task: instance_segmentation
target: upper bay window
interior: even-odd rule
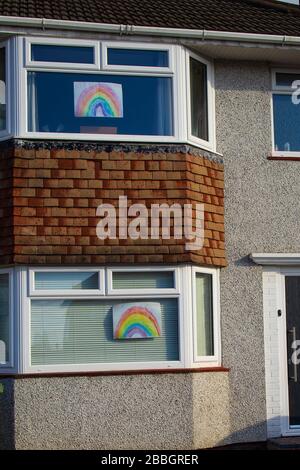
[[[13,135],[25,138],[45,138],[87,140],[155,142],[191,142],[207,149],[214,151],[213,86],[213,71],[212,64],[181,46],[142,43],[40,38],[16,38],[11,40],[12,48],[11,58],[18,57],[13,67],[7,67],[6,49],[0,49],[0,83],[4,83],[0,91],[0,131],[6,129],[6,105],[7,95],[5,87],[6,68],[14,71],[12,84],[21,93],[15,93],[13,102],[9,103],[12,110]]]
[[[300,71],[277,70],[273,72],[272,88],[273,122],[273,156],[292,156],[300,153],[300,136],[299,132],[300,116]]]

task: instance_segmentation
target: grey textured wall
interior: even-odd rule
[[[300,252],[299,228],[300,214],[299,196],[300,190],[300,164],[296,162],[267,160],[271,146],[270,70],[266,64],[227,62],[217,62],[216,67],[216,89],[217,139],[218,151],[224,153],[225,177],[225,240],[229,266],[222,271],[221,280],[222,334],[224,365],[231,367],[230,400],[231,406],[232,436],[233,440],[266,439],[263,329],[262,280],[262,269],[249,262],[248,255],[252,252]]]
[[[15,444],[14,439],[15,432],[14,421],[14,379],[0,379],[0,450],[7,449],[13,449]]]
[[[215,373],[189,374],[167,374],[120,376],[17,379],[15,383],[15,440],[17,449],[190,449],[196,446],[217,445],[228,432],[228,373]]]

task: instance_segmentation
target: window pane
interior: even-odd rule
[[[159,289],[174,288],[174,271],[168,271],[164,272],[113,272],[113,289],[148,289],[157,288]]]
[[[212,293],[212,276],[208,274],[196,273],[196,291],[197,323],[197,356],[209,356],[214,355],[213,326],[213,316]]]
[[[33,44],[31,47],[31,56],[33,61],[52,62],[72,63],[93,64],[94,62],[94,47],[63,46],[42,44]]]
[[[10,334],[10,330],[9,305],[9,274],[5,273],[6,274],[0,274],[0,365],[8,363],[10,359],[9,357],[10,341],[9,342]]]
[[[300,80],[300,74],[290,73],[276,73],[276,84],[277,86],[292,87],[293,82],[296,80]]]
[[[207,91],[207,66],[192,58],[190,58],[190,77],[191,99],[191,131],[192,135],[206,141],[209,141],[208,128],[208,114]]]
[[[0,131],[6,129],[6,59],[5,54],[6,56],[6,52],[5,48],[1,48],[0,51]]]
[[[29,131],[70,133],[109,134],[138,135],[173,135],[172,79],[165,77],[158,77],[107,75],[94,75],[67,73],[37,72],[28,72]]]
[[[160,305],[162,325],[161,337],[143,339],[117,340],[113,339],[113,305],[128,302],[119,300],[112,301],[96,300],[33,300],[31,312],[31,359],[32,365],[62,364],[78,364],[99,363],[175,361],[179,359],[178,324],[178,305],[176,299],[157,299]]]
[[[98,272],[35,272],[35,290],[50,290],[85,289],[99,289],[98,284]]]
[[[275,150],[282,151],[300,151],[300,135],[299,131],[300,119],[300,105],[293,104],[291,95],[274,94],[273,97],[273,113]]]
[[[107,60],[109,65],[123,65],[136,66],[159,67],[168,67],[169,65],[168,51],[148,50],[127,49],[111,48],[107,48]]]

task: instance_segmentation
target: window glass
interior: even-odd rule
[[[153,271],[149,272],[132,272],[118,271],[113,273],[113,289],[159,289],[174,288],[174,271],[156,272]]]
[[[192,135],[203,140],[207,141],[209,140],[208,129],[208,112],[207,89],[207,69],[206,65],[191,57],[190,60],[190,78],[191,100],[191,131]]]
[[[294,104],[292,101],[292,96],[289,94],[273,94],[273,108],[274,142],[275,151],[300,151],[300,135],[299,131],[300,115],[300,105]]]
[[[296,80],[300,80],[300,74],[290,73],[276,73],[276,84],[277,86],[292,87],[293,82]]]
[[[107,48],[107,61],[109,65],[121,65],[136,66],[159,67],[169,67],[169,62],[168,51],[150,50],[127,49],[115,48]]]
[[[131,304],[135,301],[105,300],[32,300],[31,315],[31,365],[106,363],[174,361],[179,360],[178,320],[178,299],[155,299],[159,306],[161,319],[161,335],[157,337],[140,339],[114,339],[113,320],[113,308],[118,304]],[[139,300],[138,305],[144,302],[149,302]]]
[[[35,272],[35,290],[57,290],[80,289],[84,290],[89,289],[99,289],[98,276],[98,272],[46,272]]]
[[[31,55],[32,61],[51,62],[73,63],[92,64],[94,63],[94,47],[65,46],[44,44],[32,44],[31,49]]]
[[[214,355],[213,326],[213,315],[212,292],[212,276],[208,274],[196,273],[196,313],[197,317],[196,321],[197,325],[197,356],[210,356]]]
[[[0,131],[5,130],[6,128],[6,50],[4,47],[0,48]]]
[[[173,134],[172,79],[167,77],[104,75],[92,75],[73,73],[39,72],[28,72],[28,96],[29,106],[28,125],[31,132],[85,133],[94,134],[153,135],[167,136]]]
[[[0,365],[8,363],[10,359],[9,357],[10,341],[10,335],[9,300],[9,273],[4,273],[0,275]]]

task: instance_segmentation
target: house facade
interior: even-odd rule
[[[0,3],[0,193],[0,447],[13,449],[197,449],[240,442],[261,441],[280,436],[300,435],[300,403],[298,361],[300,259],[298,194],[300,177],[300,142],[297,129],[300,118],[298,101],[300,46],[300,8],[269,0],[231,0],[159,1],[159,16],[153,9],[153,2],[113,1],[67,2]]]

